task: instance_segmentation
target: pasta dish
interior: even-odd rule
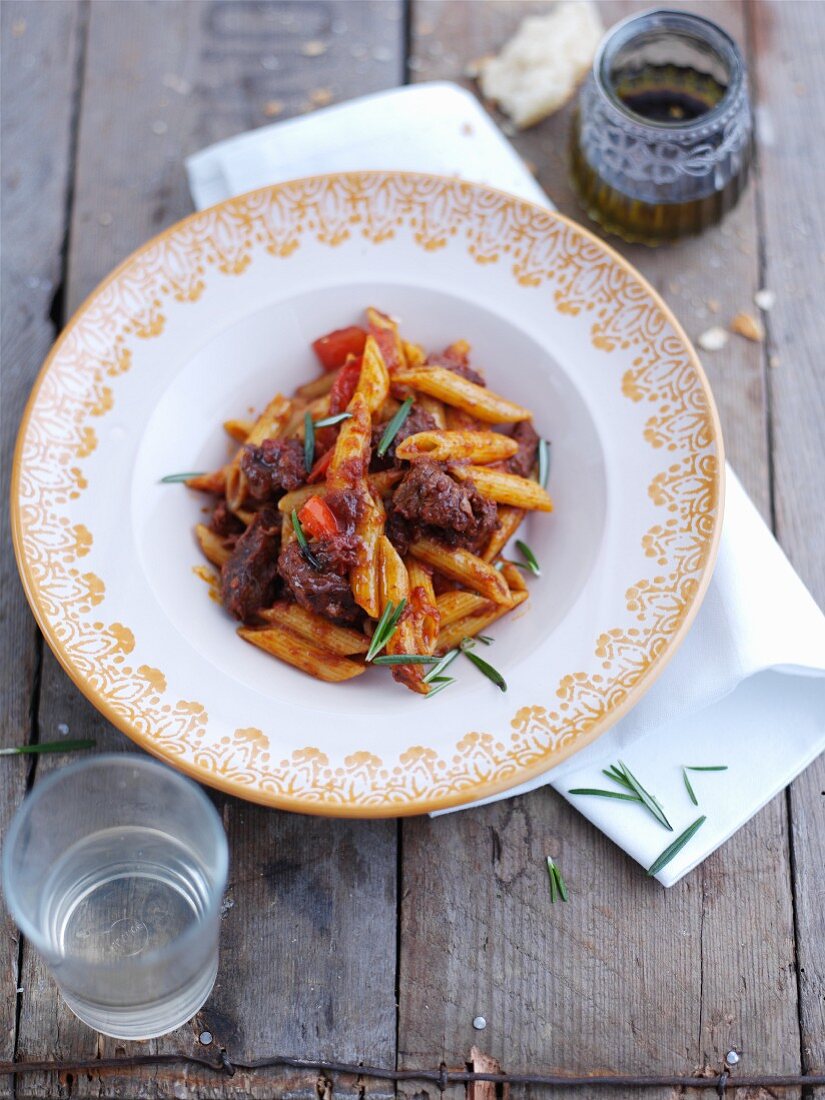
[[[504,691],[504,679],[472,649],[491,640],[484,630],[527,599],[526,576],[540,572],[535,556],[525,542],[515,542],[523,561],[507,560],[502,554],[529,511],[552,511],[546,487],[549,446],[534,430],[531,411],[491,391],[469,358],[470,346],[462,340],[435,354],[403,339],[394,318],[368,308],[365,324],[332,331],[312,345],[324,371],[289,397],[277,393],[255,421],[230,420],[223,426],[240,445],[228,464],[211,473],[167,477],[218,498],[208,523],[198,523],[195,533],[204,556],[220,570],[220,597],[225,610],[240,622],[239,637],[322,681],[341,682],[363,674],[370,664],[389,666],[394,679],[426,697],[449,686],[446,665],[463,652]]]

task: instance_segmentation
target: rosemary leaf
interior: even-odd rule
[[[538,480],[541,487],[546,489],[549,474],[550,458],[550,445],[546,439],[539,439],[538,450],[539,467],[538,474]]]
[[[634,793],[633,787],[620,771],[612,764],[609,769],[602,769],[602,774],[619,784],[632,793]]]
[[[164,484],[185,482],[192,478],[197,477],[204,476],[203,472],[182,472],[167,475],[161,478],[160,483]]]
[[[305,560],[314,568],[320,570],[320,563],[310,549],[296,510],[294,508],[291,513],[291,521],[298,542]]]
[[[406,605],[406,601],[404,597],[396,607],[390,600],[387,604],[375,629],[369,649],[365,657],[365,662],[371,662],[387,643],[393,634],[402,613]]]
[[[559,892],[562,901],[566,903],[568,900],[568,892],[563,878],[560,869],[557,864],[554,863],[553,867],[554,875],[556,879]]]
[[[440,678],[439,676],[437,686],[431,687],[424,699],[429,699],[455,682],[454,678]]]
[[[409,654],[394,654],[374,657],[372,663],[376,665],[430,664],[434,665],[438,663],[438,658],[431,655]]]
[[[383,458],[397,433],[409,414],[414,400],[412,397],[408,397],[403,403],[389,422],[382,436],[376,451],[377,456]]]
[[[530,571],[536,576],[540,576],[542,571],[533,551],[526,543],[521,540],[517,540],[515,544],[517,548],[524,558]]]
[[[551,900],[552,904],[560,897],[561,901],[566,903],[569,897],[565,882],[558,866],[552,858],[548,856],[546,859],[548,874],[550,880]]]
[[[307,473],[311,472],[314,464],[315,448],[315,426],[310,412],[308,410],[304,416],[304,427],[305,431],[304,440],[304,459],[305,469]]]
[[[683,767],[682,769],[684,784],[688,794],[693,804],[698,807],[699,804],[688,776],[687,769]]]
[[[502,676],[494,667],[474,653],[470,651],[469,647],[465,647],[463,641],[460,647],[465,656],[489,679],[503,692],[507,692],[507,686],[506,682]]]
[[[550,883],[551,903],[556,903],[558,892],[557,882],[553,871],[554,865],[551,857],[546,857],[547,869]]]
[[[661,806],[656,799],[647,792],[636,779],[625,763],[619,760],[619,764],[627,780],[633,790],[642,800],[645,806],[658,821],[669,831],[673,831],[672,825],[669,822]]]
[[[721,766],[685,766],[685,770],[690,771],[706,771],[711,772],[728,770],[728,766],[725,765]]]
[[[54,741],[35,744],[4,748],[0,749],[0,756],[12,755],[33,754],[68,752],[92,748],[97,742],[93,739],[64,739],[59,741]]]
[[[569,790],[568,794],[580,795],[597,796],[629,801],[640,803],[643,801],[636,794],[632,794],[606,790],[589,788],[578,788]]]
[[[316,429],[334,426],[347,419],[351,418],[352,414],[348,412],[342,412],[342,413],[324,418],[314,422],[314,428]]]
[[[706,820],[706,815],[703,815],[696,820],[666,848],[647,870],[647,876],[654,876],[668,863],[674,858],[696,833]]]
[[[486,645],[490,645],[493,643],[494,639],[490,636],[480,634],[476,634],[476,639]]]
[[[459,656],[461,651],[456,647],[446,653],[439,661],[423,678],[423,683],[428,683],[436,681],[444,670]]]

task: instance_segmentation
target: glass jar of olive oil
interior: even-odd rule
[[[752,119],[745,64],[737,45],[719,26],[701,16],[675,11],[657,9],[619,22],[603,40],[580,96],[571,131],[571,169],[574,186],[589,216],[607,230],[629,241],[654,245],[697,233],[720,220],[736,203],[746,183],[752,154]]]

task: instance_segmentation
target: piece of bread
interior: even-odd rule
[[[498,57],[483,59],[479,64],[481,90],[486,98],[495,101],[520,130],[533,125],[559,108],[569,99],[583,75],[587,72],[603,33],[601,21],[592,0],[565,0],[546,16],[531,16],[524,19],[515,35],[504,47]]]

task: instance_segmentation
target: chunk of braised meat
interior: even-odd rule
[[[243,448],[240,464],[246,479],[248,492],[251,499],[258,503],[276,499],[286,492],[294,490],[304,484],[306,480],[303,443],[296,439],[266,439],[260,446],[248,445]]]
[[[394,494],[392,505],[392,518],[397,515],[410,522],[412,530],[436,537],[448,545],[476,549],[485,542],[498,525],[496,505],[480,494],[471,480],[458,482],[436,463],[425,460],[413,464]]]
[[[229,510],[226,501],[222,499],[218,502],[213,511],[209,525],[211,530],[220,537],[227,539],[239,536],[245,529],[243,522]]]
[[[415,539],[415,533],[413,526],[405,517],[395,510],[394,505],[391,503],[388,509],[384,533],[402,558],[407,555],[410,543]]]
[[[460,343],[448,347],[438,354],[430,355],[426,361],[427,365],[445,367],[469,381],[481,386],[486,386],[486,381],[483,375],[469,364],[469,349],[466,344]]]
[[[282,549],[278,563],[279,572],[296,602],[301,606],[324,617],[340,623],[352,623],[357,621],[363,613],[354,601],[347,573],[337,571],[344,565],[343,545],[337,545],[332,555],[321,541],[312,543],[312,551],[320,567],[316,567],[307,561],[297,541],[292,541]],[[353,547],[351,565],[355,556]]]
[[[372,437],[372,470],[380,470],[400,465],[400,460],[396,459],[395,453],[397,445],[409,436],[420,432],[429,431],[437,428],[437,423],[431,414],[418,404],[412,404],[409,413],[397,432],[383,457],[377,456],[377,449],[388,423],[378,424],[373,428]]]
[[[276,508],[266,507],[258,513],[243,534],[239,537],[232,553],[222,568],[221,575],[221,598],[226,609],[236,618],[244,622],[253,621],[260,610],[271,605],[277,593],[278,583],[278,554],[280,542],[281,518]]]
[[[531,422],[526,420],[519,422],[515,427],[511,437],[518,443],[519,450],[509,459],[508,468],[510,472],[522,477],[529,477],[535,463],[538,446],[540,437],[535,431]]]

